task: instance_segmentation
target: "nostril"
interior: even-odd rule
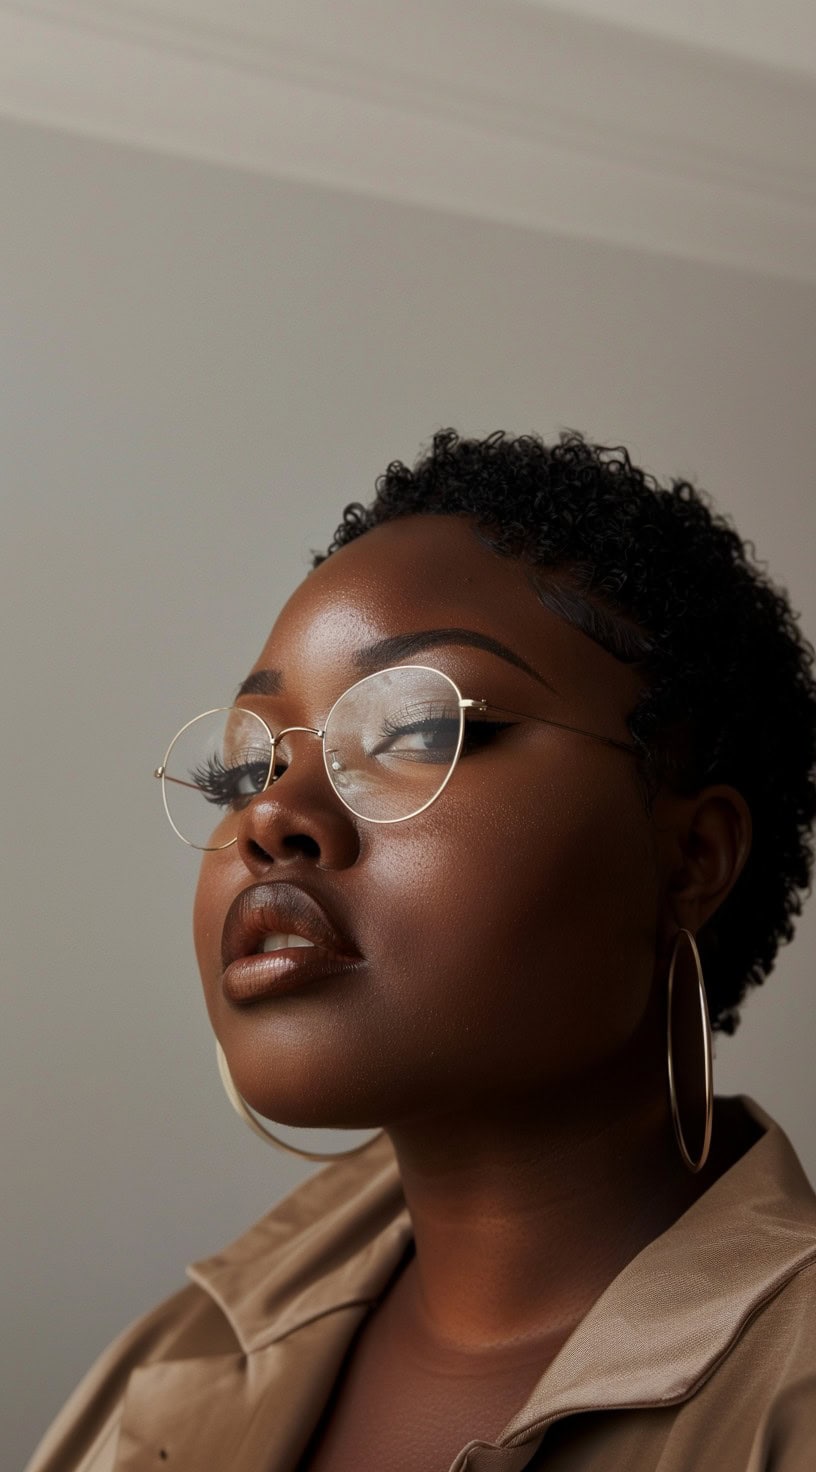
[[[290,854],[299,854],[317,860],[321,854],[320,843],[309,835],[304,833],[299,833],[284,836],[279,843],[286,857]],[[267,864],[275,858],[273,852],[262,843],[251,837],[247,840],[247,848],[250,859],[263,864]]]
[[[320,844],[309,834],[296,834],[286,836],[283,841],[284,847],[303,854],[311,858],[318,858],[320,854]]]
[[[249,856],[256,863],[263,864],[274,863],[275,851],[282,858],[295,858],[299,853],[304,858],[320,858],[320,843],[308,833],[288,833],[281,840],[279,845],[266,846],[254,838],[250,838],[246,845]]]

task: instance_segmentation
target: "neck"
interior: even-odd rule
[[[664,1078],[632,1071],[631,1063],[580,1088],[562,1088],[533,1103],[528,1096],[515,1107],[493,1108],[400,1123],[390,1129],[414,1232],[415,1256],[406,1270],[402,1298],[430,1341],[453,1352],[516,1346],[538,1339],[562,1343],[611,1280],[651,1240],[669,1227],[713,1181],[710,1169],[694,1177],[682,1163],[673,1134]]]

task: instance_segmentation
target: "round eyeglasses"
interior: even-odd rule
[[[557,721],[497,707],[482,699],[464,698],[452,678],[433,668],[409,664],[379,671],[356,682],[335,701],[322,728],[291,726],[275,734],[259,714],[238,706],[208,710],[184,725],[172,740],[154,776],[161,779],[165,812],[176,834],[189,846],[207,851],[221,850],[236,842],[239,816],[253,798],[282,777],[289,766],[281,748],[282,739],[297,731],[320,738],[326,774],[337,796],[355,816],[373,823],[401,822],[418,815],[437,799],[450,780],[465,742],[477,745],[513,722],[483,720],[489,711],[554,725],[637,755],[636,746]]]

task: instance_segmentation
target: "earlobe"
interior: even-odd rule
[[[736,884],[750,853],[752,837],[752,821],[749,807],[741,793],[733,786],[723,784],[703,789],[689,804],[685,834],[679,834],[684,861],[671,886],[678,925],[689,925],[696,931],[716,912]]]

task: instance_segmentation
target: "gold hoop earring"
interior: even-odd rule
[[[710,1150],[713,1116],[713,1082],[712,1033],[699,951],[693,934],[688,929],[680,929],[676,936],[668,976],[667,1021],[667,1052],[669,1089],[673,1127],[682,1158],[691,1172],[698,1173],[705,1164]],[[672,1025],[675,973],[680,936],[685,936],[690,944],[696,968],[700,1017],[703,1036],[704,1070],[704,1118],[702,1146],[697,1161],[691,1157],[683,1131],[678,1104],[673,1052]]]
[[[259,1121],[251,1111],[234,1084],[225,1055],[220,1044],[216,1039],[216,1049],[219,1071],[226,1094],[233,1107],[242,1119],[261,1137],[284,1151],[312,1161],[330,1161],[343,1159],[359,1154],[384,1132],[381,1131],[370,1139],[355,1147],[341,1152],[319,1152],[302,1149],[290,1144],[276,1136]]]

